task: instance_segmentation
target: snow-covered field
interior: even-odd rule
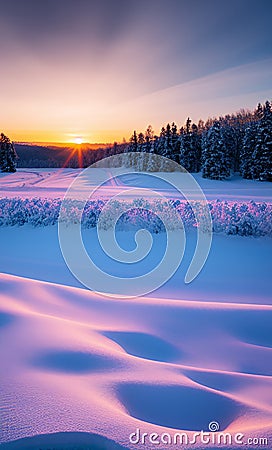
[[[78,169],[19,169],[16,173],[7,175],[0,172],[0,187],[1,197],[14,197],[18,196],[22,198],[44,197],[49,198],[62,198],[72,182],[82,170]],[[205,193],[208,200],[217,200],[248,201],[252,200],[256,201],[271,202],[272,196],[272,190],[271,183],[267,182],[255,182],[251,180],[246,180],[236,176],[227,181],[216,181],[202,178],[200,174],[194,174],[195,178]],[[104,189],[100,186],[99,195],[107,198],[118,192],[127,190],[132,187],[149,187],[171,197],[174,193],[170,188],[166,186],[162,189],[161,182],[154,178],[148,177],[140,177],[136,174],[132,173],[128,176],[120,178],[112,178],[118,172],[118,169],[98,168],[100,169],[93,169],[93,179],[86,186],[86,190],[91,183],[94,186],[99,185],[104,178],[105,172],[112,180]],[[165,174],[170,182],[183,175],[180,173],[171,173]]]
[[[196,233],[189,231],[183,262],[172,278],[157,290],[145,296],[130,299],[105,297],[85,289],[72,275],[64,262],[58,243],[57,226],[37,227],[27,225],[0,227],[0,284],[0,441],[2,449],[64,449],[73,448],[108,449],[121,448],[138,449],[272,448],[272,364],[271,237],[246,237],[215,234],[207,262],[197,278],[190,284],[184,284],[184,276],[194,252]],[[1,197],[41,198],[62,198],[78,170],[33,170],[0,176]],[[205,180],[196,177],[208,199],[241,202],[255,201],[271,204],[271,184],[235,179],[225,182]],[[102,267],[118,276],[135,276],[141,268],[128,264],[115,263],[99,252],[94,228],[85,230],[86,247]],[[231,433],[232,443],[227,445],[192,443],[194,432],[207,431],[210,422],[218,422],[221,431]],[[132,187],[146,187],[142,177],[132,174],[121,181],[115,180],[98,192],[102,199]],[[163,232],[153,235],[154,254],[148,262],[154,265],[163,252],[166,240]],[[117,231],[117,240],[128,250],[133,248],[134,232],[130,231]],[[174,434],[186,431],[190,444],[174,444]],[[102,178],[101,170],[106,170],[111,175],[115,169],[94,169],[93,186],[99,184]],[[174,192],[149,181],[148,186],[172,198]],[[140,429],[140,443],[131,443],[129,436]],[[157,433],[157,440],[163,439],[160,444],[150,442],[151,433]],[[233,442],[237,433],[243,433],[242,442]],[[168,173],[169,180],[183,174]],[[261,438],[269,439],[267,445],[262,445]],[[246,442],[251,438],[257,439],[253,445]],[[137,441],[135,433],[131,440]]]

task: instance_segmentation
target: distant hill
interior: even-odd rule
[[[101,159],[114,154],[122,153],[126,147],[126,144],[93,144],[85,143],[80,145],[76,144],[68,144],[52,143],[48,144],[44,143],[22,143],[15,142],[14,145],[18,156],[17,167],[22,168],[54,168],[67,167],[72,168],[87,167]]]
[[[53,142],[20,142],[15,141],[14,143],[15,145],[34,146],[40,147],[55,148],[73,148],[78,147],[78,144],[69,143]],[[81,145],[89,149],[94,150],[102,148],[106,148],[111,147],[114,145],[111,143],[83,143]]]

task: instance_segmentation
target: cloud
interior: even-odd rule
[[[124,103],[115,111],[116,116],[125,116],[125,110],[130,117],[130,123],[145,125],[151,122],[156,127],[160,126],[166,122],[173,120],[183,122],[189,114],[195,120],[221,114],[234,112],[242,107],[249,108],[255,107],[256,103],[272,96],[271,80],[272,78],[272,59],[265,60],[243,65],[222,71],[184,83],[183,83],[136,98],[132,101]]]

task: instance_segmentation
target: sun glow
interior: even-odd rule
[[[81,137],[76,137],[73,142],[74,143],[79,145],[83,143],[83,138]]]

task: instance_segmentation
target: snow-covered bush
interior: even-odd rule
[[[144,228],[154,233],[165,232],[165,227],[163,222],[167,224],[168,229],[174,230],[182,226],[178,216],[187,230],[198,226],[191,206],[186,200],[172,199],[168,201],[155,199],[137,199],[125,201],[115,200],[111,203],[104,200],[91,200],[87,202],[82,213],[82,203],[77,200],[66,200],[63,204],[61,199],[34,198],[30,199],[14,198],[1,198],[0,203],[0,226],[20,226],[27,224],[34,226],[47,226],[57,224],[62,203],[63,210],[62,219],[68,224],[81,223],[83,228],[91,228],[97,226],[99,217],[99,228],[106,230],[111,228],[118,217],[117,224],[118,229],[125,230],[131,228]],[[272,236],[272,205],[264,202],[258,203],[253,201],[247,202],[221,201],[208,201],[212,219],[214,232],[245,236]],[[201,216],[203,207],[202,203],[195,201],[194,208]]]

